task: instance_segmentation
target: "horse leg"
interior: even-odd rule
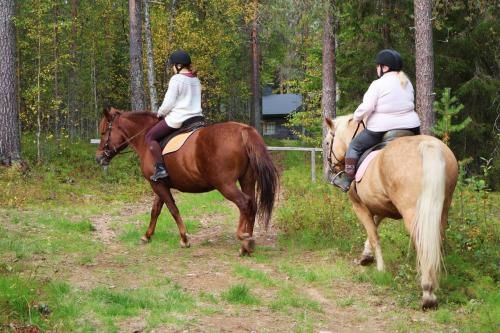
[[[253,237],[254,226],[255,222],[257,207],[255,196],[255,179],[252,174],[247,174],[240,181],[241,188],[242,192],[246,194],[250,198],[251,202],[250,211],[250,215],[247,221],[246,226],[246,232],[250,237],[243,240],[242,243],[242,249],[246,251],[246,253],[253,253],[255,246],[255,241]]]
[[[363,250],[359,264],[363,266],[367,266],[371,264],[375,261],[375,259],[372,253],[372,250],[368,236],[367,238],[364,245],[364,250]],[[378,216],[376,214],[373,218],[374,223],[378,228],[378,226],[383,218],[383,217]]]
[[[236,204],[240,212],[239,224],[237,230],[237,237],[242,243],[241,247],[239,252],[240,256],[250,255],[253,251],[254,243],[252,236],[248,231],[253,232],[253,221],[250,222],[253,209],[253,205],[251,197],[244,193],[237,188],[235,184],[227,184],[218,189],[225,198]]]
[[[154,191],[159,197],[166,205],[174,219],[178,227],[180,235],[180,243],[181,247],[185,248],[189,248],[190,244],[187,235],[186,236],[187,231],[177,206],[169,188],[166,187],[160,183],[155,183],[151,182]]]
[[[157,221],[158,217],[160,214],[164,203],[158,195],[155,195],[154,201],[153,204],[151,211],[151,217],[149,226],[147,231],[145,235],[141,237],[141,241],[144,243],[148,243],[153,235],[155,231]]]
[[[374,217],[366,207],[359,202],[353,199],[353,207],[356,214],[358,218],[364,226],[366,231],[367,231],[369,242],[375,251],[376,262],[377,266],[377,270],[382,271],[384,270],[384,263],[378,234],[377,229],[377,225],[375,224]]]

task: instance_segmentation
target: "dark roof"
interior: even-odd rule
[[[301,107],[302,103],[302,96],[297,94],[271,94],[273,95],[263,96],[262,103],[262,115],[287,115],[297,110]]]

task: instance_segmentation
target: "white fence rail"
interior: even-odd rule
[[[303,151],[310,152],[311,154],[311,181],[314,182],[316,181],[316,152],[322,152],[322,148],[298,147],[280,147],[268,146],[268,150],[273,151]]]
[[[322,152],[322,148],[304,147],[283,147],[269,146],[267,147],[269,151],[301,151],[310,152],[311,154],[311,178],[312,182],[316,182],[316,152]],[[92,144],[98,144],[100,143],[100,139],[91,139],[90,142]]]

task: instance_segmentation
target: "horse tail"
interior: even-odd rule
[[[417,264],[422,275],[422,288],[430,287],[437,288],[438,282],[438,276],[442,259],[441,244],[441,224],[442,214],[445,197],[445,183],[446,179],[445,168],[446,167],[443,152],[438,141],[425,140],[419,144],[419,148],[422,158],[422,174],[421,193],[417,203],[416,214],[412,235],[414,239],[417,253]]]
[[[278,174],[265,145],[264,141],[254,128],[248,127],[241,132],[245,148],[249,159],[250,165],[255,174],[257,186],[256,191],[257,210],[256,215],[259,220],[263,222],[266,229],[267,230],[274,205],[276,193],[278,188]]]

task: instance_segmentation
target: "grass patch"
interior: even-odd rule
[[[199,293],[199,298],[204,301],[207,302],[214,304],[218,304],[219,302],[217,298],[214,294],[207,292],[202,291],[202,292]]]
[[[279,266],[279,270],[282,272],[286,273],[289,277],[307,282],[314,282],[319,280],[319,275],[313,270],[307,269],[304,267],[299,265],[283,264]]]
[[[297,293],[297,291],[291,287],[283,287],[278,293],[277,299],[270,304],[270,308],[275,311],[285,311],[291,308],[306,309],[318,312],[322,311],[321,305],[317,302],[301,295]]]
[[[235,274],[246,278],[258,282],[264,286],[269,287],[275,286],[276,282],[265,272],[256,269],[252,269],[248,267],[239,264],[234,267],[234,272]]]
[[[392,275],[389,271],[385,271],[381,272],[373,268],[369,268],[354,276],[354,279],[359,282],[370,282],[375,285],[382,286],[389,286],[393,285],[394,279]]]
[[[346,297],[348,298],[341,299],[336,302],[338,306],[343,308],[352,306],[354,303],[354,298],[352,297]]]
[[[439,323],[444,324],[448,324],[453,322],[454,317],[452,313],[449,309],[443,308],[436,310],[433,315],[435,320]]]
[[[232,286],[225,292],[221,293],[221,298],[233,304],[256,305],[261,303],[259,299],[251,294],[248,286],[244,284],[237,284]]]

